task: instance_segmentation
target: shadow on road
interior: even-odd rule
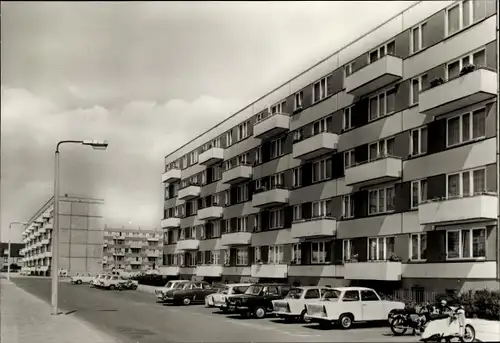
[[[387,323],[381,322],[382,323],[375,322],[371,322],[369,323],[359,323],[353,324],[352,329],[361,329],[380,328],[387,327]],[[313,323],[311,324],[307,324],[302,327],[307,328],[308,328],[316,330],[331,330],[348,331],[337,325],[333,324],[329,326],[324,326],[317,324]],[[390,336],[394,336],[391,333]]]

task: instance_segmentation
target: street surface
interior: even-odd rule
[[[154,295],[137,291],[109,291],[91,288],[87,285],[73,285],[66,283],[60,283],[60,309],[68,316],[76,316],[88,322],[97,328],[125,343],[162,343],[170,341],[185,342],[331,342],[339,341],[360,342],[416,342],[419,338],[414,336],[394,337],[388,327],[357,327],[347,331],[339,329],[320,330],[317,325],[287,324],[276,318],[261,319],[242,319],[238,316],[224,315],[213,309],[206,308],[202,305],[174,306],[157,303]],[[20,287],[45,301],[50,303],[50,279],[16,278],[12,280]]]

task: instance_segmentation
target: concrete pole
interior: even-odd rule
[[[58,299],[59,277],[59,152],[57,147],[55,154],[55,167],[54,190],[54,221],[52,239],[52,255],[51,278],[52,282],[51,293],[51,314],[56,316],[59,312],[58,307]]]

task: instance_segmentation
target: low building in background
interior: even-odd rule
[[[79,273],[97,273],[101,271],[103,232],[103,226],[102,208],[105,200],[71,196],[66,195],[60,197],[59,210],[59,226],[60,230],[59,237],[59,264],[60,272],[69,276]],[[54,221],[54,199],[50,198],[30,219],[23,234],[23,241],[26,245],[22,251],[24,255],[22,271],[32,275],[49,276],[52,271],[52,233]]]
[[[123,272],[132,274],[147,273],[157,271],[159,267],[163,264],[163,235],[161,231],[157,230],[128,229],[122,228],[113,228],[105,227],[104,232],[104,240],[102,248],[103,254],[102,263],[103,271],[108,272]]]
[[[21,266],[21,261],[23,254],[22,250],[24,247],[24,243],[11,243],[11,252],[10,256],[11,260],[11,270],[16,270],[21,269],[22,265]],[[8,242],[2,242],[0,245],[0,255],[2,258],[2,271],[7,271],[8,261],[9,255]]]

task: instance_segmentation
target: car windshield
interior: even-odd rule
[[[172,288],[173,283],[170,281],[166,283],[164,287],[167,288]]]
[[[324,291],[322,299],[324,300],[331,301],[337,301],[341,298],[340,297],[341,292],[337,290],[329,290],[325,292]]]
[[[108,276],[104,279],[108,280],[111,279],[111,276]]]
[[[300,299],[304,291],[303,289],[295,288],[296,289],[291,289],[288,293],[285,298],[288,299]]]
[[[249,286],[237,286],[232,288],[232,294],[236,294],[235,295],[239,294],[243,294],[248,290]]]
[[[262,286],[258,285],[252,285],[246,290],[245,294],[255,295],[259,295],[263,288]]]
[[[173,288],[174,289],[184,289],[184,288],[186,285],[186,283],[178,283],[174,285]]]
[[[228,294],[229,287],[223,287],[219,288],[217,293],[222,294]]]

